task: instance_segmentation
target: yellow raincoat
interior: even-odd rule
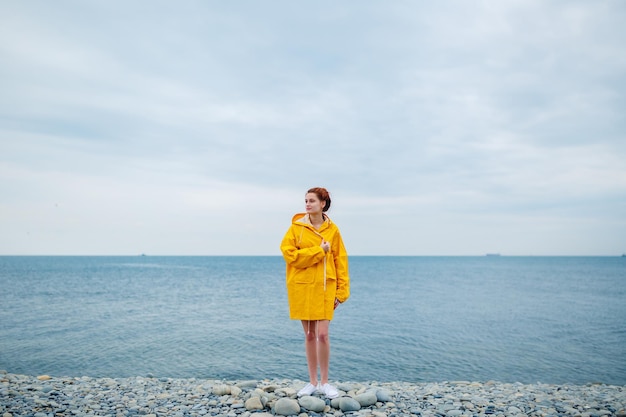
[[[346,301],[350,295],[348,265],[348,256],[338,228],[325,214],[325,221],[318,230],[310,223],[309,215],[301,213],[293,217],[291,226],[283,238],[280,248],[286,263],[286,283],[290,312],[290,318],[296,320],[332,320],[334,313],[334,302],[336,297],[340,302]],[[330,243],[331,250],[326,254],[320,245],[323,239]]]

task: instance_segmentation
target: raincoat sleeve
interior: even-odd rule
[[[286,263],[293,267],[302,269],[310,267],[324,260],[325,254],[321,246],[314,246],[303,248],[298,248],[296,244],[296,237],[293,225],[287,232],[282,240],[280,248]]]
[[[348,264],[348,256],[343,241],[339,232],[338,232],[335,237],[332,247],[337,279],[336,298],[342,303],[348,299],[350,295],[350,282]]]

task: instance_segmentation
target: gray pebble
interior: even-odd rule
[[[391,393],[386,389],[378,389],[376,392],[376,396],[378,401],[383,402],[391,402],[392,400]]]
[[[314,412],[318,413],[324,411],[326,405],[325,401],[320,398],[312,396],[302,396],[298,401],[300,406],[305,409]]]
[[[359,402],[353,398],[349,397],[341,397],[339,400],[339,407],[341,411],[346,412],[357,411],[361,409],[361,406]]]
[[[301,409],[299,404],[297,400],[288,398],[280,398],[276,403],[274,409],[275,413],[280,415],[287,416],[295,415],[300,413]]]
[[[360,405],[362,407],[368,407],[377,403],[377,396],[375,392],[373,391],[369,391],[364,393],[356,395],[355,399]]]

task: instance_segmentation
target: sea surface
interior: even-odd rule
[[[433,382],[462,380],[534,383],[601,383],[626,385],[626,257],[360,257],[350,257],[351,298],[337,309],[331,328],[331,381],[390,381]],[[307,380],[301,324],[289,319],[284,276],[285,263],[281,257],[26,257],[0,256],[0,368],[9,372],[36,375],[111,377],[146,376],[186,378],[237,379],[289,378]]]

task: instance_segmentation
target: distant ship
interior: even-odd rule
[[[495,257],[502,256],[498,253],[487,253],[486,256],[489,257]]]

